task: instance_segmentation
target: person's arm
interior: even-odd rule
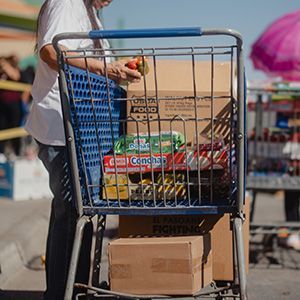
[[[7,79],[15,81],[19,81],[21,76],[19,69],[12,66],[7,60],[3,59],[1,59],[0,62],[0,67],[2,71],[3,72],[4,72],[7,77]]]
[[[109,78],[119,83],[126,81],[134,82],[141,80],[141,75],[138,71],[129,69],[124,63],[116,61],[112,63],[107,64],[107,73]],[[91,58],[68,58],[68,63],[76,67],[84,69],[88,67],[89,71],[101,75],[106,75],[105,65],[103,61],[97,59]],[[40,57],[52,70],[58,71],[58,67],[57,56],[56,52],[52,44],[48,44],[41,48],[40,53]],[[69,57],[73,54],[78,56],[78,53],[74,52],[68,52]],[[67,50],[66,48],[61,46],[63,50]]]

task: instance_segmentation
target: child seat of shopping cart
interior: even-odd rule
[[[238,290],[240,299],[246,299],[246,279],[242,229],[244,193],[244,74],[242,52],[242,39],[239,33],[232,30],[216,30],[196,28],[180,28],[92,31],[88,33],[66,33],[57,35],[53,41],[58,57],[60,90],[73,192],[73,197],[79,215],[68,278],[65,299],[72,299],[77,264],[81,245],[84,226],[94,215],[98,217],[92,286],[79,285],[103,295],[135,299],[146,298],[168,298],[167,294],[162,296],[126,294],[99,288],[99,280],[103,234],[105,227],[106,215],[112,214],[121,215],[195,215],[204,214],[215,215],[227,213],[232,215],[233,220],[235,264],[238,271],[234,285]],[[211,36],[221,35],[233,37],[235,41],[234,45],[226,46],[190,46],[104,50],[100,49],[90,50],[61,50],[58,41],[65,39],[123,39],[128,38],[143,39]],[[109,59],[122,58],[140,56],[143,67],[148,63],[153,77],[153,94],[149,93],[149,80],[146,74],[142,80],[143,94],[133,94],[130,99],[124,88],[108,78],[107,72],[102,75],[90,73],[86,59],[90,57],[102,59],[106,68]],[[158,73],[165,58],[177,56],[190,62],[192,94],[176,97],[170,97],[160,93],[160,78]],[[215,66],[218,57],[225,57],[229,60],[230,70],[229,76],[230,92],[227,96],[214,94]],[[202,57],[209,57],[210,93],[200,96],[197,89],[197,78],[202,75],[197,68],[198,62]],[[178,103],[183,100],[190,104],[191,117],[178,112],[169,117],[161,115],[161,105],[168,102]],[[230,105],[229,115],[222,118],[215,115],[214,104],[218,100],[226,99]],[[209,294],[220,296],[225,291],[213,285],[207,290],[201,290],[191,298]],[[143,117],[128,114],[133,101],[142,105]],[[226,178],[217,176],[220,167],[218,163],[225,154],[227,167]],[[200,122],[208,122],[209,133],[205,138],[205,142],[200,142]],[[217,128],[222,129],[226,122],[228,129],[225,149],[223,138],[215,132]],[[198,107],[201,100],[210,105],[206,116],[200,116]],[[71,59],[85,59],[86,69],[80,69],[72,66]],[[153,132],[153,122],[157,122],[156,132]],[[134,134],[128,135],[129,128],[133,128]],[[180,124],[179,134],[174,128]],[[154,111],[150,103],[156,103]],[[188,139],[192,133],[193,143]],[[222,195],[219,190],[227,190]],[[236,81],[232,79],[236,73]]]

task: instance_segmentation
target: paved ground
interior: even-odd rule
[[[40,260],[40,255],[44,253],[45,244],[48,224],[50,204],[50,200],[40,200],[15,202],[1,198],[0,201],[0,285],[0,299],[10,299],[15,300],[22,299],[26,300],[39,299],[41,292],[44,288],[44,270],[31,270],[27,267],[41,267]],[[34,260],[35,256],[39,259]]]
[[[278,240],[274,238],[273,243],[274,251],[269,251],[265,252],[261,242],[263,237],[261,236],[254,236],[251,238],[252,242],[250,245],[250,271],[248,280],[249,282],[249,297],[251,300],[262,299],[282,299],[295,300],[300,299],[300,287],[299,283],[300,267],[300,252],[290,249],[283,248],[278,246]],[[254,217],[254,223],[260,223],[279,222],[284,220],[283,197],[283,193],[278,193],[273,195],[264,194],[260,194],[258,199]]]
[[[261,244],[262,236],[256,236],[252,238],[250,258],[250,271],[248,279],[249,300],[264,299],[281,299],[296,300],[300,299],[299,268],[300,270],[300,252],[286,249],[277,246],[276,239],[274,241],[274,251],[265,252]],[[40,260],[38,255],[42,253],[43,244],[39,246],[35,253],[37,258],[27,262],[27,268],[23,266],[19,266],[5,283],[0,284],[0,299],[23,300],[42,300],[42,291],[45,287],[44,272],[40,267]],[[44,201],[12,203],[5,201],[0,203],[1,207],[0,214],[0,233],[1,243],[3,238],[12,241],[7,236],[11,230],[9,225],[13,215],[18,215],[19,219],[15,221],[14,227],[22,232],[24,231],[23,221],[27,220],[26,216],[34,209],[35,219],[36,225],[43,226],[43,233],[46,229],[45,218],[47,218],[49,209],[49,201]],[[279,193],[275,195],[268,195],[260,194],[257,201],[256,212],[254,220],[256,222],[282,221],[284,217],[282,195]],[[111,222],[110,230],[116,227],[116,222]],[[1,223],[6,219],[6,226]],[[18,247],[23,247],[21,242]]]

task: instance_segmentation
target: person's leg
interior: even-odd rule
[[[7,106],[6,102],[4,102],[0,101],[0,131],[8,128],[7,125],[8,120],[7,119],[8,114],[7,111]],[[0,141],[0,153],[4,153],[5,151],[5,149],[6,141]]]
[[[21,100],[19,101],[14,103],[13,111],[12,126],[11,126],[12,128],[21,126],[22,113]],[[21,138],[14,138],[16,139],[12,139],[12,146],[14,151],[16,155],[20,155],[21,153]]]
[[[13,102],[9,104],[8,118],[9,122],[8,124],[8,128],[15,128],[20,126],[22,113],[21,108],[21,100],[19,101]],[[13,138],[15,139],[11,139],[12,149],[13,147],[14,152],[16,155],[20,155],[21,143],[21,138]]]
[[[63,299],[64,295],[73,243],[76,224],[77,214],[71,199],[70,178],[67,167],[67,152],[65,147],[43,145],[39,143],[39,156],[49,173],[50,187],[54,197],[52,203],[51,213],[48,234],[46,252],[46,282],[47,288],[44,296],[44,300]],[[79,282],[88,283],[90,264],[90,251],[92,235],[92,223],[85,230],[86,235],[84,239],[82,254],[79,262],[77,278]]]
[[[299,191],[285,191],[285,196],[284,201],[285,211],[286,221],[292,222],[296,222],[300,221],[299,213],[300,193]],[[285,245],[294,249],[299,250],[300,250],[300,237],[298,233],[292,233],[287,236],[287,237],[285,241]]]
[[[300,196],[300,192],[296,191],[285,191],[284,203],[286,220],[287,221],[295,222],[300,221],[299,212],[299,206]]]

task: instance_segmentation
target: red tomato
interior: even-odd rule
[[[127,67],[133,70],[137,70],[142,74],[140,75],[144,75],[148,74],[149,70],[149,67],[147,61],[147,57],[145,56],[137,56],[135,57],[127,63],[126,62],[126,67]]]
[[[137,64],[135,60],[132,60],[126,63],[126,67],[130,68],[128,69],[136,70],[138,68]]]

